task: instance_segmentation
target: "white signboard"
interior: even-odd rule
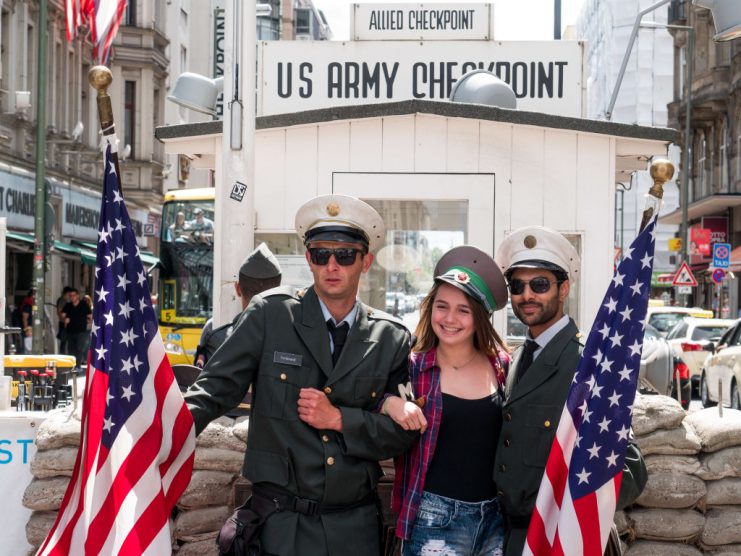
[[[280,114],[338,106],[388,102],[414,99],[431,100],[447,100],[453,84],[466,72],[476,69],[488,69],[511,85],[517,98],[518,109],[574,117],[583,117],[585,89],[583,43],[575,41],[519,41],[515,42],[465,41],[416,43],[397,41],[373,42],[328,42],[267,41],[260,43],[259,60],[258,116]]]
[[[70,238],[97,241],[101,202],[100,196],[93,193],[87,194],[68,189],[62,189],[62,196],[63,200],[62,207],[62,236]],[[137,239],[137,243],[141,246],[147,245],[143,232],[144,223],[148,221],[148,212],[137,209],[129,209],[129,214]]]
[[[396,4],[353,4],[350,36],[356,40],[491,40],[493,24],[491,15],[492,11],[490,4],[461,3],[400,3]]]
[[[7,226],[11,229],[33,230],[35,219],[35,183],[33,179],[4,172],[0,172],[0,217],[7,217]]]
[[[36,432],[44,417],[38,414],[20,414],[12,410],[0,413],[0,490],[3,494],[3,526],[0,530],[0,554],[26,554],[31,548],[26,539],[25,527],[32,511],[24,507],[22,503],[24,493],[32,478],[30,464],[36,452],[35,438]]]

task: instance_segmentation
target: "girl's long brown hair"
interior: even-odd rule
[[[485,353],[489,357],[496,356],[502,351],[508,353],[509,349],[504,341],[494,328],[487,312],[483,305],[468,294],[463,292],[466,297],[473,314],[474,322],[474,334],[473,338],[474,348]],[[436,282],[420,305],[420,319],[415,331],[416,342],[412,349],[415,352],[425,352],[437,346],[439,341],[432,328],[431,321],[431,314],[435,298],[439,289],[444,282]]]

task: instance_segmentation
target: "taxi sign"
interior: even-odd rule
[[[721,269],[729,268],[730,264],[730,260],[731,244],[727,243],[715,243],[713,246],[713,267]]]
[[[672,282],[673,286],[689,286],[696,287],[698,283],[693,274],[689,266],[685,260],[676,273]]]

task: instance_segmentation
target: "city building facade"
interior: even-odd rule
[[[674,48],[672,37],[666,28],[667,10],[659,9],[645,15],[641,20],[652,27],[641,27],[633,45],[611,117],[612,121],[639,125],[665,127],[669,124],[667,106],[673,100]],[[575,38],[586,40],[588,118],[605,119],[626,51],[637,14],[653,4],[655,0],[586,0],[578,19]],[[645,196],[653,182],[648,171],[636,171],[628,182],[616,184],[615,247],[617,257],[629,245],[637,233],[645,203]],[[669,302],[674,295],[671,286],[671,279],[679,261],[677,252],[669,250],[669,239],[678,234],[677,224],[661,224],[657,232],[652,295]],[[661,214],[673,213],[679,206],[679,192],[675,172],[675,180],[666,184]],[[680,154],[678,147],[672,147],[668,152],[678,171]]]
[[[671,29],[674,41],[674,76],[673,99],[669,106],[669,125],[682,131],[682,142],[689,147],[687,172],[689,176],[687,207],[689,234],[689,262],[700,286],[693,289],[691,301],[695,304],[715,311],[719,316],[736,318],[739,314],[739,279],[734,276],[741,271],[741,152],[741,41],[714,42],[715,31],[711,11],[694,6],[689,0],[671,0],[668,11],[668,22],[675,25],[690,26],[694,35],[694,48],[690,48],[689,31],[682,29]],[[713,243],[731,243],[731,270],[720,285],[712,280],[712,247]],[[676,224],[682,223],[682,211],[678,210],[661,218],[665,223]],[[688,99],[691,106],[689,138],[684,136]],[[690,59],[693,63],[689,93],[686,84]]]

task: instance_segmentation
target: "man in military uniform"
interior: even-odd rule
[[[304,554],[315,556],[377,556],[380,548],[375,488],[380,474],[378,461],[400,454],[411,446],[417,435],[403,430],[375,410],[379,400],[408,381],[407,363],[410,335],[399,321],[356,300],[361,275],[369,270],[374,258],[371,252],[381,246],[385,233],[382,218],[372,207],[355,198],[328,194],[308,201],[297,211],[296,230],[307,248],[305,256],[315,281],[305,292],[283,287],[255,296],[231,335],[215,353],[185,397],[199,434],[207,423],[234,407],[252,384],[253,400],[243,474],[253,485],[252,507],[272,507],[260,534],[262,553],[289,556]]]
[[[213,330],[213,320],[209,319],[204,326],[195,356],[194,365],[203,368],[205,364],[233,331],[241,314],[247,307],[253,296],[280,285],[281,277],[281,269],[278,261],[265,243],[262,243],[246,257],[239,270],[238,280],[234,283],[236,295],[240,298],[242,311],[236,315],[232,321]]]
[[[543,227],[533,226],[517,230],[508,236],[497,251],[496,259],[509,283],[512,307],[515,314],[528,328],[525,344],[515,352],[506,385],[506,400],[503,406],[503,425],[496,452],[494,479],[506,518],[508,533],[505,548],[505,556],[521,556],[526,540],[527,531],[552,444],[581,354],[580,334],[575,322],[564,313],[564,305],[569,294],[570,284],[578,276],[580,264],[579,256],[568,240],[556,231]],[[627,450],[617,508],[621,509],[634,501],[642,490],[647,479],[646,469],[640,452],[632,442]]]

